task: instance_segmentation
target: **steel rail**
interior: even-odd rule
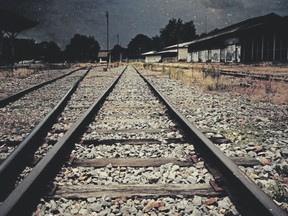
[[[80,70],[86,69],[84,68],[86,67],[82,67],[74,70],[68,73],[63,75],[41,83],[28,88],[20,91],[12,95],[6,97],[0,100],[0,108],[4,107],[5,106],[9,103],[15,101],[23,96],[28,93],[38,89],[57,80],[60,79],[61,79],[74,73]]]
[[[215,72],[213,69],[205,69],[204,68],[203,73],[209,75],[217,74],[225,76],[230,76],[242,78],[246,78],[244,77],[250,78],[256,80],[275,81],[280,82],[280,81],[284,82],[288,82],[287,76],[287,74],[285,79],[283,76],[284,75],[270,74],[263,74],[251,73],[239,72],[224,70],[220,70]]]
[[[35,203],[40,197],[45,189],[45,184],[42,183],[48,181],[46,180],[51,178],[59,170],[65,159],[65,155],[75,146],[73,144],[79,139],[79,135],[81,135],[85,130],[92,118],[98,111],[126,69],[126,67],[122,72],[100,97],[90,106],[87,110],[63,136],[52,148],[38,163],[32,170],[28,175],[9,195],[3,202],[0,206],[0,215],[4,216],[9,215],[13,216],[16,215],[30,215],[31,211],[34,207]]]
[[[282,209],[265,193],[247,176],[246,176],[241,169],[217,147],[194,125],[175,108],[173,104],[160,93],[136,68],[135,69],[155,93],[158,97],[167,107],[170,113],[181,126],[187,139],[192,142],[195,147],[201,154],[201,156],[205,161],[214,166],[220,171],[221,176],[222,186],[229,195],[230,198],[237,204],[236,207],[242,215],[253,215],[257,216],[261,215],[270,216],[268,215],[287,216],[287,213]]]
[[[50,112],[33,130],[18,146],[0,165],[0,200],[2,200],[9,192],[15,183],[16,179],[19,174],[25,167],[28,163],[31,158],[44,137],[47,130],[51,127],[53,123],[64,109],[68,101],[77,88],[79,84],[86,76],[89,72],[91,68],[89,68],[74,84],[67,92],[57,104]]]

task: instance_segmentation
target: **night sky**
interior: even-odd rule
[[[222,28],[246,19],[267,14],[273,12],[279,15],[284,16],[288,15],[288,0],[188,0],[0,0],[0,7],[10,10],[18,14],[39,22],[38,26],[21,33],[18,37],[33,39],[38,42],[45,41],[55,41],[60,47],[64,47],[76,33],[94,37],[100,43],[101,49],[106,49],[106,21],[105,12],[109,10],[110,18],[110,49],[117,43],[117,34],[119,34],[120,44],[124,47],[139,33],[144,34],[150,37],[159,34],[159,30],[165,26],[171,18],[180,18],[185,22],[193,20],[198,34],[218,28]],[[205,26],[205,16],[207,21]]]

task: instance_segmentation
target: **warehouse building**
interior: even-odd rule
[[[166,47],[161,51],[158,52],[154,51],[144,53],[140,54],[145,57],[145,62],[147,63],[166,62],[170,62],[187,61],[188,53],[188,45],[190,42],[188,43],[182,43],[167,47]]]
[[[273,13],[271,13],[266,15],[253,18],[234,24],[206,35],[195,40],[170,46],[163,49],[162,51],[158,52],[153,51],[141,54],[145,57],[145,63],[164,62],[175,62],[179,61],[196,62],[223,62],[232,63],[273,62],[288,62],[288,17],[282,17]]]
[[[250,19],[244,21],[224,28],[200,38],[190,42],[189,41],[188,50],[190,56],[191,62],[238,62],[247,63],[265,61],[271,61],[288,62],[288,18],[279,16],[273,13],[270,14]]]

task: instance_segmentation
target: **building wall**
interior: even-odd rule
[[[254,36],[248,37],[243,37],[241,42],[242,46],[243,46],[241,55],[244,62],[248,62],[269,61],[288,61],[288,35],[285,34],[280,32],[270,32],[272,33],[264,32],[260,32],[257,34],[252,35]]]
[[[179,48],[178,51],[178,60],[182,60],[187,61],[188,49],[189,48]]]
[[[213,49],[211,50],[210,51],[209,60],[211,60],[211,62],[220,62],[220,49]]]
[[[195,51],[191,53],[190,52],[192,62],[240,62],[241,60],[241,55],[240,57],[241,51],[241,46],[239,45],[230,45],[221,49],[217,49],[205,50]]]
[[[198,51],[198,61],[201,62],[207,62],[209,59],[209,54],[208,50],[200,50],[202,51]]]
[[[241,62],[241,47],[242,46],[233,44],[228,46],[223,49],[222,50],[221,60],[224,62]]]
[[[161,56],[159,55],[154,55],[150,56],[146,56],[145,58],[145,62],[148,63],[155,63],[160,61],[161,60]]]
[[[192,62],[192,53],[188,53],[187,51],[187,62]]]
[[[198,51],[195,51],[191,53],[191,61],[194,62],[198,62],[199,60],[199,56]]]
[[[177,60],[177,57],[162,57],[162,61],[165,62],[177,62],[178,58]]]

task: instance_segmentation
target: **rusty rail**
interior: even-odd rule
[[[158,97],[166,106],[171,114],[180,125],[187,139],[194,144],[195,148],[200,154],[204,161],[218,171],[219,177],[217,181],[225,190],[229,196],[237,205],[238,211],[243,215],[279,215],[288,215],[281,208],[277,206],[275,202],[266,194],[251,180],[240,170],[241,169],[217,147],[194,125],[176,109],[172,103],[168,100],[135,68],[135,69],[155,93]]]
[[[60,168],[66,158],[66,154],[73,148],[73,145],[78,138],[79,140],[79,135],[84,131],[91,120],[92,116],[96,114],[126,69],[126,67],[120,75],[111,85],[87,110],[76,122],[52,148],[38,163],[32,170],[29,174],[12,192],[3,202],[0,206],[0,214],[4,216],[5,215],[22,215],[31,214],[31,210],[34,206],[36,200],[37,201],[45,189],[45,184],[47,184],[47,180],[52,178]]]
[[[85,77],[89,73],[90,69],[88,69],[75,83],[67,92],[58,103],[52,110],[33,130],[18,146],[0,165],[0,187],[1,185],[0,194],[0,200],[4,198],[9,192],[13,186],[17,177],[27,164],[33,155],[38,146],[45,134],[45,133],[51,126],[65,107],[67,103],[71,96],[77,88],[79,84]]]
[[[33,91],[38,89],[46,85],[56,81],[56,80],[61,79],[74,73],[80,70],[86,69],[82,67],[74,70],[68,73],[50,80],[43,82],[39,84],[35,85],[31,87],[18,92],[12,95],[6,97],[0,100],[0,108],[5,106],[9,103],[15,101],[20,98],[24,96],[26,94]]]

